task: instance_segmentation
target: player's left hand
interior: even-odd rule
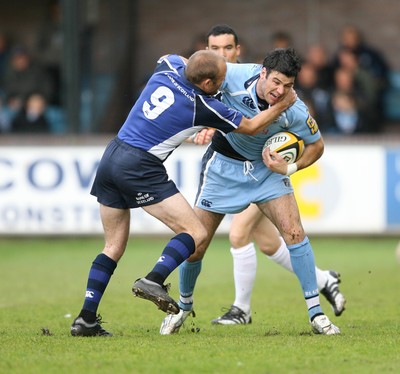
[[[262,155],[264,164],[273,172],[278,173],[284,175],[286,175],[288,167],[288,165],[285,159],[276,152],[272,151],[272,152],[267,148],[265,148]]]

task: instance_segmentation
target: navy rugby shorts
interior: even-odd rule
[[[158,203],[171,196],[179,192],[174,182],[169,179],[164,165],[158,158],[151,154],[127,144],[116,137],[108,144],[98,167],[95,179],[90,193],[97,197],[97,201],[102,204],[110,207],[124,209],[141,207]]]

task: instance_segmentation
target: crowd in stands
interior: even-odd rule
[[[1,52],[0,91],[0,131],[4,133],[49,133],[53,131],[51,114],[61,105],[56,102],[57,92],[55,88],[54,81],[44,66],[35,61],[28,50],[23,45],[16,45]]]
[[[385,121],[384,104],[385,93],[388,88],[388,75],[390,70],[384,56],[377,50],[368,45],[357,28],[353,26],[347,26],[342,29],[338,47],[333,56],[329,56],[322,45],[311,45],[303,57],[303,64],[295,86],[300,98],[305,101],[324,134],[340,134],[373,133],[382,132]],[[60,78],[62,38],[57,12],[48,19],[53,19],[39,36],[37,48],[35,56],[42,56],[41,60],[35,59],[28,49],[22,45],[10,45],[6,35],[0,33],[0,133],[57,133],[62,121]],[[294,46],[290,35],[284,32],[273,33],[273,47],[283,47]],[[192,49],[204,48],[200,37],[195,37],[196,44]]]
[[[341,134],[374,133],[381,132],[385,121],[384,104],[385,93],[389,86],[388,78],[390,69],[383,55],[378,51],[367,44],[360,31],[354,26],[349,25],[342,28],[339,45],[333,56],[329,57],[327,52],[322,45],[310,45],[303,58],[302,68],[296,80],[295,88],[300,98],[306,103],[324,134]],[[293,45],[290,35],[283,32],[279,32],[273,35],[273,43],[275,47],[288,47]]]
[[[52,133],[59,132],[61,127],[64,127],[60,93],[62,39],[59,18],[59,3],[53,2],[50,7],[43,30],[38,31],[37,45],[35,51],[30,51],[25,45],[18,43],[12,43],[8,35],[0,32],[0,133]]]

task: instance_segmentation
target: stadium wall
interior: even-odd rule
[[[94,145],[68,146],[10,146],[4,145],[0,157],[0,235],[83,235],[102,234],[102,229],[96,200],[89,192],[104,146]],[[306,231],[310,234],[370,234],[375,235],[400,234],[400,145],[334,144],[327,143],[323,157],[316,164],[295,174],[292,178]],[[183,144],[165,163],[169,174],[190,202],[194,202],[204,147]],[[140,208],[132,211],[132,234],[166,234],[170,231]],[[227,215],[218,232],[227,234],[231,217]]]

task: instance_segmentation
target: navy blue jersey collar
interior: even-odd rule
[[[251,86],[258,78],[259,80],[260,74],[258,74],[254,76],[249,79],[244,83],[244,87],[247,89],[250,85]]]

